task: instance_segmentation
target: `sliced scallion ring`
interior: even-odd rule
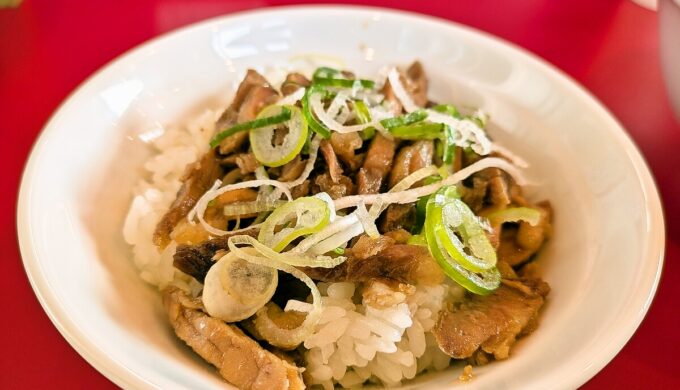
[[[315,132],[325,139],[329,139],[331,135],[331,131],[325,126],[316,119],[312,111],[309,100],[311,95],[318,93],[322,94],[325,98],[328,94],[328,92],[318,85],[313,85],[307,89],[301,101],[304,117],[310,128]]]
[[[230,136],[239,132],[249,130],[267,127],[287,121],[291,119],[291,111],[288,106],[282,106],[284,107],[275,113],[269,110],[268,115],[261,115],[266,109],[261,112],[255,120],[241,123],[219,133],[210,141],[210,146],[215,147],[220,144],[221,141]]]
[[[425,120],[428,116],[427,112],[423,110],[418,110],[408,114],[396,117],[384,119],[379,122],[384,128],[389,130],[393,128],[403,126],[407,126]]]
[[[449,255],[464,268],[473,272],[481,272],[496,266],[496,252],[486,236],[483,228],[474,214],[465,203],[459,200],[455,187],[449,186],[441,189],[428,201],[426,223],[435,227],[435,231],[438,240]]]
[[[296,238],[315,233],[319,231],[327,225],[330,221],[330,209],[328,203],[321,199],[313,197],[302,197],[280,206],[272,212],[262,225],[258,237],[259,241],[276,252],[280,252]]]
[[[294,106],[286,106],[272,105],[263,109],[257,117],[260,118],[275,117],[285,112],[289,112],[289,119],[285,121],[288,131],[281,145],[273,145],[272,140],[274,136],[277,125],[273,125],[252,129],[250,132],[250,141],[253,152],[257,160],[265,166],[274,167],[283,165],[294,159],[300,152],[307,138],[307,134],[308,130],[307,125],[300,110]]]
[[[454,186],[440,188],[427,202],[424,230],[430,252],[448,276],[462,286],[474,293],[485,295],[493,291],[500,283],[500,275],[495,265],[496,261],[496,255],[490,243],[484,234],[483,229],[472,212],[458,197]]]

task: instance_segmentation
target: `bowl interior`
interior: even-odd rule
[[[214,19],[150,42],[104,68],[74,93],[50,121],[32,154],[22,185],[18,218],[21,248],[27,271],[42,304],[62,333],[92,364],[120,385],[136,387],[225,388],[217,374],[174,337],[161,307],[159,294],[138,278],[129,247],[123,241],[121,230],[134,182],[144,173],[142,165],[151,152],[144,139],[167,124],[185,120],[207,108],[222,108],[247,68],[268,72],[308,66],[309,56],[321,57],[370,77],[383,66],[421,60],[429,75],[431,97],[485,110],[492,118],[491,136],[532,164],[525,172],[533,184],[526,189],[533,200],[549,199],[555,210],[555,235],[539,256],[544,277],[553,288],[537,331],[516,346],[509,360],[475,369],[476,378],[467,388],[563,388],[579,386],[605,365],[626,342],[643,317],[653,295],[661,265],[664,235],[658,196],[642,158],[616,122],[600,105],[566,78],[521,51],[469,29],[418,16],[375,9],[311,8],[269,10]],[[460,387],[455,368],[405,386],[416,388]]]

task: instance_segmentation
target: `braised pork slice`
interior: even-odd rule
[[[223,113],[216,123],[216,132],[224,130],[240,122],[250,121],[255,118],[259,111],[267,105],[274,103],[279,97],[277,92],[272,88],[264,77],[254,70],[250,69],[241,83],[231,104]],[[248,136],[248,132],[240,132],[224,139],[220,144],[218,148],[220,154],[227,155],[233,152],[238,151],[245,142]]]
[[[339,183],[341,177],[343,173],[342,167],[340,165],[334,150],[330,142],[326,140],[322,140],[320,144],[320,150],[327,164],[328,172],[332,182],[335,184]]]
[[[458,304],[451,310],[444,311],[433,329],[433,333],[441,350],[456,359],[472,358],[478,350],[490,355],[499,360],[509,357],[510,349],[518,337],[528,333],[534,329],[539,310],[544,303],[544,299],[550,289],[548,284],[539,279],[503,279],[501,286],[492,295],[484,296],[470,294],[467,299]],[[473,359],[477,364],[482,360]]]
[[[175,200],[157,225],[153,235],[153,240],[154,244],[161,248],[165,248],[170,241],[170,235],[179,221],[186,216],[195,205],[198,200],[213,184],[218,179],[222,177],[224,173],[214,149],[212,149],[199,160],[188,166],[182,179],[183,184],[178,192]]]
[[[357,132],[347,133],[341,133],[333,132],[331,135],[330,142],[335,153],[342,162],[343,162],[350,172],[356,171],[361,165],[364,157],[355,153],[356,150],[362,147],[363,141]]]
[[[375,254],[368,257],[363,256],[360,251],[353,250],[346,250],[347,260],[334,268],[302,268],[305,273],[314,279],[329,282],[349,281],[356,282],[366,282],[372,279],[379,278],[389,279],[408,284],[422,283],[427,284],[437,284],[443,282],[443,274],[440,268],[430,254],[427,248],[420,246],[395,244],[386,247]]]
[[[358,194],[374,194],[379,192],[392,167],[392,162],[396,148],[396,143],[393,139],[389,139],[381,134],[376,134],[370,145],[362,166],[357,175]]]
[[[179,244],[173,257],[173,263],[174,267],[187,274],[193,277],[198,281],[203,283],[206,275],[214,263],[213,258],[218,251],[228,249],[228,239],[235,235],[248,235],[256,238],[260,230],[253,228],[239,232],[231,232],[219,237],[210,239],[195,245]]]
[[[200,300],[189,297],[185,292],[173,287],[163,290],[163,302],[175,333],[205,360],[217,367],[221,376],[229,382],[241,389],[258,390],[289,390],[305,388],[299,369],[294,365],[266,350],[236,327],[209,316],[203,312]]]

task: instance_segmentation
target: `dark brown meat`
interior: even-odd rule
[[[463,202],[467,204],[473,212],[477,214],[480,210],[484,208],[484,200],[486,196],[488,188],[488,181],[479,177],[473,176],[471,179],[472,183],[472,187],[463,187],[462,196]]]
[[[552,232],[551,218],[552,210],[548,202],[543,202],[533,206],[541,211],[541,218],[537,226],[532,226],[526,222],[520,222],[515,226],[507,224],[501,227],[500,240],[497,251],[498,259],[506,262],[512,266],[517,266],[521,265],[527,261],[539,250],[542,245],[550,236]],[[499,228],[495,227],[496,231]]]
[[[291,194],[293,198],[294,199],[298,199],[297,198],[306,196],[309,194],[311,185],[309,180],[305,180],[299,185],[291,188]]]
[[[171,287],[163,291],[163,302],[175,333],[201,357],[216,367],[222,377],[240,389],[259,390],[283,390],[304,389],[305,387],[299,370],[296,366],[264,349],[256,342],[246,335],[237,327],[211,317],[203,312],[200,300],[191,298],[184,291]]]
[[[400,181],[417,170],[432,164],[434,153],[434,143],[430,140],[421,140],[409,146],[402,147],[396,157],[390,173],[389,182],[389,188],[393,187]]]
[[[379,230],[382,234],[399,229],[403,229],[407,231],[411,231],[415,225],[416,215],[416,208],[415,204],[390,204],[380,218],[379,225]]]
[[[269,84],[266,79],[254,70],[249,70],[241,83],[231,104],[223,113],[216,123],[216,132],[224,130],[232,126],[237,123],[248,121],[254,119],[261,109],[270,104],[274,103],[278,98],[278,94]],[[244,143],[248,136],[248,132],[240,132],[224,139],[220,144],[218,149],[221,155],[227,155],[240,149]]]
[[[427,104],[428,100],[427,96],[428,82],[423,66],[419,61],[416,61],[410,65],[406,72],[406,82],[405,87],[416,105],[423,107]]]
[[[341,134],[342,133],[333,132],[330,139],[331,144],[335,153],[339,158],[351,172],[356,171],[361,165],[363,160],[363,156],[354,154],[356,150],[362,147],[363,141],[357,132]]]
[[[325,173],[317,176],[314,180],[315,187],[313,191],[314,193],[325,192],[333,199],[337,199],[346,196],[355,194],[355,186],[351,179],[346,176],[342,175],[338,178],[338,182],[336,183],[332,180],[329,173]]]
[[[370,194],[379,193],[383,183],[387,177],[391,169],[396,147],[395,140],[387,138],[381,134],[376,134],[370,145],[362,166],[357,175],[358,194]]]
[[[293,181],[299,177],[302,173],[306,165],[306,161],[302,161],[301,156],[298,154],[293,160],[285,164],[282,168],[281,173],[278,179],[280,181],[286,182]]]
[[[299,73],[293,73],[287,74],[287,76],[281,87],[281,91],[284,96],[290,95],[296,91],[300,88],[304,87],[308,87],[310,85],[310,81],[306,77]]]
[[[253,237],[257,237],[259,230],[255,228],[236,233],[229,233],[223,236],[210,239],[195,245],[179,244],[173,257],[173,263],[174,267],[187,274],[193,277],[198,281],[203,283],[206,275],[214,263],[213,258],[218,251],[228,249],[228,238],[235,235],[248,235]]]
[[[421,63],[416,61],[411,65],[410,65],[405,74],[400,71],[400,80],[416,105],[424,108],[428,102],[427,95],[428,82],[423,68]],[[395,115],[400,115],[402,112],[402,106],[401,104],[394,94],[390,82],[386,81],[384,86],[381,92],[385,97],[391,112]]]
[[[199,160],[192,164],[188,165],[182,179],[183,184],[178,192],[175,200],[157,225],[154,232],[153,238],[154,244],[161,248],[165,248],[170,241],[170,235],[179,221],[184,218],[195,205],[198,200],[214,183],[218,179],[222,178],[224,172],[213,148]]]
[[[504,279],[501,286],[491,295],[485,296],[470,294],[468,298],[450,311],[443,311],[433,331],[436,340],[440,348],[446,353],[456,359],[470,358],[479,350],[492,355],[497,359],[506,359],[509,355],[510,349],[518,337],[533,329],[537,315],[544,302],[544,297],[549,293],[549,286],[539,279]],[[474,362],[480,362],[480,356],[476,356]]]
[[[431,256],[427,248],[421,246],[396,244],[387,247],[372,256],[362,259],[355,250],[349,250],[345,253],[349,256],[345,262],[331,269],[317,268],[302,268],[313,279],[330,282],[346,281],[363,282],[376,278],[384,278],[410,284],[420,283],[429,284],[437,284],[442,282],[444,277],[441,269]]]
[[[334,184],[338,184],[343,172],[342,168],[339,164],[337,157],[330,142],[326,140],[322,140],[320,144],[320,149],[323,156],[325,160],[328,169],[328,173],[331,179]]]

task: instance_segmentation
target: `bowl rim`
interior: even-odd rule
[[[599,350],[593,364],[563,383],[571,388],[579,387],[592,378],[614,358],[632,337],[646,315],[654,298],[662,272],[665,252],[666,229],[660,196],[649,166],[631,137],[615,116],[589,91],[577,81],[553,64],[524,48],[485,31],[443,18],[409,11],[381,7],[358,5],[299,5],[273,6],[218,15],[167,31],[129,49],[120,54],[87,77],[59,104],[40,131],[31,149],[23,170],[17,202],[16,222],[17,234],[23,265],[30,284],[40,304],[53,324],[70,345],[92,366],[103,375],[117,385],[124,388],[155,388],[156,386],[130,370],[122,363],[112,359],[94,343],[80,335],[77,325],[70,320],[50,290],[47,279],[42,270],[33,244],[28,217],[28,208],[30,204],[30,183],[35,173],[36,156],[54,130],[53,124],[67,106],[81,94],[92,81],[124,62],[130,57],[161,42],[172,39],[189,31],[204,29],[214,24],[234,22],[243,17],[284,13],[329,12],[379,13],[413,22],[421,21],[475,36],[494,48],[508,49],[525,61],[531,63],[572,92],[577,98],[584,101],[611,124],[606,130],[617,140],[633,166],[642,189],[650,224],[649,242],[644,253],[652,279],[650,284],[649,276],[645,280],[648,285],[640,310],[635,311],[626,325],[618,330],[619,336],[616,341]]]

